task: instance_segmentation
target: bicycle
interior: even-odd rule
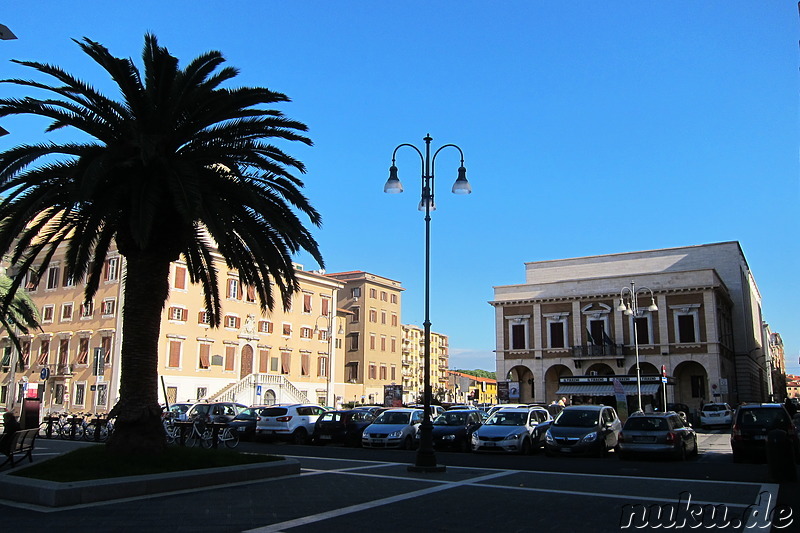
[[[84,421],[84,431],[83,438],[88,441],[101,442],[106,442],[113,432],[113,420],[106,417],[108,415],[97,414],[95,419],[88,423]]]
[[[210,448],[212,444],[212,434],[211,429],[206,426],[206,421],[201,418],[196,418],[191,425],[191,431],[186,438],[186,445],[192,447],[199,445],[205,448]]]
[[[82,413],[70,415],[64,417],[59,432],[61,439],[66,440],[81,440],[84,436],[86,423]]]
[[[228,426],[220,430],[217,436],[217,440],[218,444],[224,444],[228,448],[235,448],[239,443],[240,438],[238,432],[232,428]]]

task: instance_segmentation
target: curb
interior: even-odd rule
[[[300,462],[294,459],[283,459],[278,461],[226,467],[117,478],[113,478],[66,483],[4,475],[0,479],[0,499],[21,503],[33,504],[49,507],[61,507],[119,499],[124,498],[248,481],[258,481],[266,478],[300,474]]]

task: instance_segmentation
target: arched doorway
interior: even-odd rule
[[[555,364],[547,369],[545,373],[544,387],[545,395],[543,399],[545,403],[550,403],[551,401],[559,399],[556,394],[559,387],[559,378],[564,377],[571,377],[573,374],[570,368],[561,364]]]
[[[656,376],[660,375],[660,370],[656,366],[651,363],[647,362],[640,362],[639,366],[640,370],[640,374],[643,376]],[[636,374],[636,366],[635,364],[630,367],[628,371],[628,375],[635,376]]]
[[[709,401],[710,397],[710,393],[708,389],[708,374],[705,368],[699,363],[695,361],[684,361],[677,365],[674,370],[675,384],[673,402],[686,404],[692,410],[700,410],[703,404]]]
[[[507,375],[507,379],[512,382],[517,382],[519,385],[518,395],[513,393],[510,387],[509,394],[509,403],[531,403],[535,401],[535,383],[533,374],[530,369],[523,365],[519,365],[512,368]]]
[[[246,345],[242,348],[241,355],[241,360],[240,379],[243,379],[247,376],[253,372],[253,363],[254,353],[253,349],[250,345]]]
[[[271,389],[269,389],[265,391],[263,399],[265,405],[274,405],[275,403],[276,397],[275,392]]]

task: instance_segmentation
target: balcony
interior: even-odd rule
[[[611,358],[624,357],[623,348],[624,350],[624,344],[604,344],[602,345],[579,345],[571,347],[573,359]]]

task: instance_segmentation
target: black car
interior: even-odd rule
[[[447,411],[436,418],[433,423],[432,435],[434,447],[438,449],[452,449],[466,452],[470,451],[471,436],[474,431],[481,426],[483,418],[478,410],[472,409],[454,409]],[[420,432],[417,432],[417,441],[419,444]]]
[[[257,409],[251,408],[246,408],[234,417],[232,421],[227,424],[232,428],[232,430],[237,432],[241,440],[253,440],[255,437],[256,422],[258,417],[257,413]]]
[[[734,415],[730,442],[733,454],[733,462],[741,462],[748,457],[763,460],[766,456],[766,443],[768,433],[776,428],[786,432],[796,458],[800,455],[800,445],[796,428],[788,413],[782,404],[757,404],[745,404],[738,407]]]
[[[312,443],[318,445],[329,443],[341,443],[345,445],[360,446],[364,429],[372,423],[375,418],[371,412],[361,409],[329,411],[321,415],[316,421],[312,437]]]

